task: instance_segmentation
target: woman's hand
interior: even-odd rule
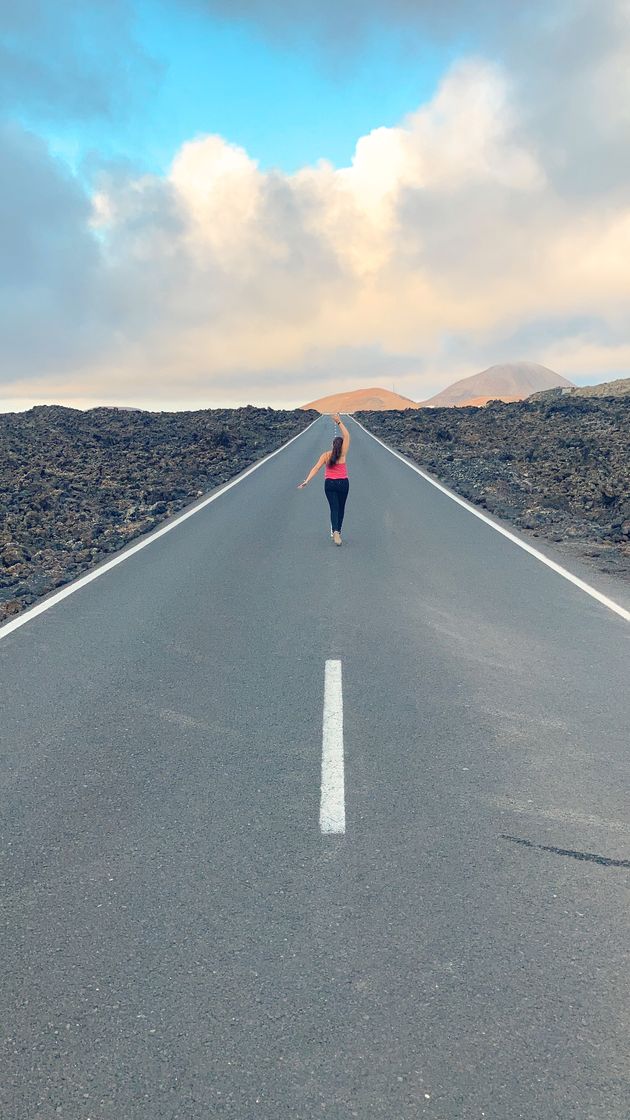
[[[334,414],[332,418],[335,423],[339,425],[341,421],[339,414]]]
[[[306,481],[304,481],[299,484],[298,483],[298,488],[300,489],[304,488],[307,484]]]

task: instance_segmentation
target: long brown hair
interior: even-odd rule
[[[336,436],[333,440],[331,455],[329,461],[329,465],[333,465],[337,463],[340,457],[343,443],[343,438],[340,436]]]

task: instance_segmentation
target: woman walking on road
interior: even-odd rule
[[[332,450],[323,453],[304,481],[297,487],[303,489],[325,463],[325,493],[330,506],[331,524],[331,536],[337,546],[342,544],[341,531],[349,488],[349,482],[346,464],[347,454],[350,442],[350,433],[337,414],[333,418],[342,433],[333,439]]]

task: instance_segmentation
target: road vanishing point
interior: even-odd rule
[[[325,416],[268,458],[106,564],[0,629],[3,1069],[0,1100],[2,1120],[346,1120],[627,1120],[630,1115],[630,877],[628,617],[622,583],[599,599],[452,498],[353,423],[343,547],[331,543],[322,473],[302,492],[296,488],[334,433]]]

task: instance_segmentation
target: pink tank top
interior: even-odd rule
[[[325,471],[325,479],[348,479],[347,464],[338,462],[332,465],[326,464]]]

